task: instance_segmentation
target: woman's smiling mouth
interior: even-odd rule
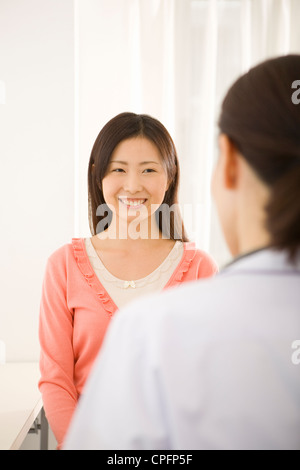
[[[128,197],[120,198],[119,196],[118,200],[124,205],[128,207],[126,208],[138,208],[142,206],[147,200],[148,199],[134,198],[126,198]]]

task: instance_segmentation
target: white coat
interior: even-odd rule
[[[65,443],[65,449],[285,449],[300,449],[300,257],[296,266],[289,264],[284,253],[265,249],[237,259],[214,278],[193,282],[135,302],[116,315],[109,329],[102,349],[81,399]]]

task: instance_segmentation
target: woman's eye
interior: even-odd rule
[[[143,171],[147,173],[150,172],[155,172],[155,170],[153,169],[146,169]]]
[[[120,168],[115,168],[117,169],[113,169],[112,172],[124,172],[124,170]]]

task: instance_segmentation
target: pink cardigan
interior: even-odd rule
[[[40,365],[41,376],[39,385],[47,418],[60,447],[62,443],[78,400],[92,365],[98,353],[111,317],[118,309],[100,282],[92,268],[85,247],[84,239],[74,238],[71,243],[63,246],[52,254],[48,260],[45,273],[40,310],[39,336],[41,348]],[[217,267],[214,261],[205,252],[195,249],[194,244],[185,243],[183,256],[164,289],[175,286],[183,282],[211,276],[217,272]]]

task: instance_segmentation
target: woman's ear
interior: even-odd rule
[[[225,134],[220,134],[219,138],[220,158],[222,162],[223,175],[224,179],[224,185],[226,189],[235,189],[237,185],[239,173],[239,161],[238,159],[239,153],[235,146],[229,137]]]

